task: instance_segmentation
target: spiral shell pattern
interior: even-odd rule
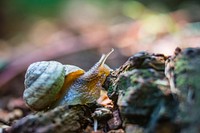
[[[49,107],[52,103],[56,100],[55,95],[58,94],[64,83],[65,75],[65,67],[60,63],[56,61],[40,61],[42,62],[37,62],[32,64],[29,66],[25,75],[25,83],[24,81],[25,86],[25,90],[23,94],[23,97],[27,105],[31,108],[35,110],[42,110]]]

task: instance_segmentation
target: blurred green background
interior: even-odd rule
[[[1,0],[0,5],[1,6],[0,11],[0,23],[1,27],[0,32],[0,37],[4,39],[8,39],[22,32],[26,32],[27,28],[30,28],[33,23],[39,19],[45,18],[51,20],[62,21],[72,15],[76,15],[73,17],[80,17],[75,13],[83,13],[83,12],[87,13],[94,10],[97,12],[93,12],[96,15],[92,16],[99,15],[108,21],[112,21],[114,19],[118,17],[128,17],[134,19],[137,15],[141,15],[147,10],[154,11],[158,13],[168,13],[172,11],[181,10],[186,11],[192,15],[192,21],[199,21],[200,16],[198,12],[200,1],[198,0],[161,0],[163,1],[155,0],[109,0],[111,1],[105,0],[83,0],[85,1],[77,0],[27,0],[21,0],[17,1],[13,0]],[[88,19],[94,19],[90,18]]]
[[[82,16],[77,16],[79,13],[87,15],[94,14],[87,19],[94,19],[94,17],[101,19],[105,19],[101,21],[113,21],[119,17],[125,17],[125,21],[127,18],[134,19],[141,17],[147,12],[166,13],[166,14],[174,11],[181,10],[185,11],[190,14],[191,21],[199,21],[200,15],[198,11],[200,2],[199,0],[161,0],[163,1],[155,0],[109,0],[111,1],[105,0],[58,0],[17,0],[19,1],[11,0],[1,0],[0,5],[0,38],[3,39],[9,39],[18,34],[22,34],[28,30],[35,22],[41,19],[48,19],[51,21],[63,22],[67,23],[67,19],[70,19],[70,15],[77,18]],[[118,21],[123,20],[122,18]]]

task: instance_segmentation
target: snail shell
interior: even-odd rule
[[[29,66],[25,75],[25,83],[24,81],[25,86],[25,90],[23,94],[23,97],[26,103],[31,109],[36,110],[42,110],[47,108],[51,106],[59,97],[58,95],[60,94],[63,89],[65,78],[68,74],[75,72],[79,70],[83,73],[83,70],[78,67],[71,65],[63,65],[60,63],[56,61],[40,61],[42,62],[37,62],[32,64]]]

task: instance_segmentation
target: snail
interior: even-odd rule
[[[26,71],[24,85],[25,83],[25,89],[23,94],[23,98],[28,106],[33,110],[37,111],[46,110],[53,107],[66,104],[69,105],[75,105],[80,104],[82,105],[96,101],[99,98],[101,89],[102,89],[102,85],[109,74],[111,69],[105,64],[105,61],[114,50],[112,49],[107,55],[103,54],[99,61],[89,70],[86,72],[82,69],[76,66],[70,65],[64,65],[56,61],[46,61],[36,62],[30,65]]]

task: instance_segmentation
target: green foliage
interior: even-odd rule
[[[12,15],[13,13],[20,16],[20,15],[29,17],[32,16],[38,16],[36,15],[48,17],[49,16],[55,16],[59,12],[60,8],[61,5],[65,2],[66,5],[67,1],[61,0],[22,0],[18,1],[12,0],[8,2],[7,1],[5,6],[8,8],[6,8],[8,15]]]

